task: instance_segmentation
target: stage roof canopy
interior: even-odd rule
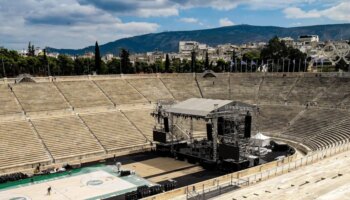
[[[196,98],[193,98],[189,99],[174,105],[166,110],[166,111],[175,115],[181,115],[199,117],[205,117],[212,112],[216,110],[214,105],[217,104],[217,109],[219,109],[227,105],[230,105],[234,102],[230,100],[218,100],[210,99]]]

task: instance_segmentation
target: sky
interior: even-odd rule
[[[58,48],[70,48],[77,49],[93,45],[97,40],[100,45],[109,42],[122,38],[143,34],[170,31],[193,30],[204,29],[243,24],[289,27],[326,24],[350,23],[350,0],[0,0],[0,46],[17,50],[26,49],[29,41],[36,46],[43,48],[47,46]]]

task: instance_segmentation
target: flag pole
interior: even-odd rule
[[[288,61],[288,74],[290,71],[290,58]]]
[[[235,59],[235,72],[237,72],[237,59]]]
[[[293,74],[295,71],[295,58],[293,61]]]
[[[242,73],[242,61],[241,59],[240,66],[240,73]]]

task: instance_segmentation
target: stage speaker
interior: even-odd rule
[[[207,138],[210,142],[211,141],[213,140],[212,133],[212,124],[211,123],[207,123],[206,125],[207,131]]]
[[[220,144],[218,148],[219,152],[219,157],[223,159],[233,159],[237,161],[239,160],[240,156],[240,150],[238,146],[234,146],[225,144]]]
[[[165,132],[167,132],[168,134],[169,130],[169,122],[168,117],[164,117],[164,126]]]
[[[245,138],[250,138],[251,136],[251,129],[252,117],[249,112],[248,112],[245,118],[245,122],[244,135]]]
[[[165,132],[161,132],[159,131],[153,130],[153,140],[161,143],[165,143],[167,142],[166,138],[166,134]]]
[[[217,123],[217,127],[218,135],[224,135],[224,118],[223,117],[219,117]]]

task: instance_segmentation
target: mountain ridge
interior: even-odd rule
[[[120,48],[126,48],[132,53],[139,53],[157,50],[167,52],[178,52],[178,42],[182,40],[192,40],[207,44],[211,46],[228,43],[235,44],[240,44],[250,42],[266,42],[274,36],[285,37],[291,37],[295,39],[301,35],[319,35],[321,40],[331,40],[350,39],[350,23],[345,23],[343,24],[331,24],[294,27],[260,26],[250,25],[245,24],[208,29],[198,30],[176,31],[170,31],[158,33],[152,33],[125,38],[120,39],[100,45],[100,50],[102,55],[109,53],[118,53]],[[61,49],[49,48],[49,52],[55,52],[63,54],[77,55],[81,55],[87,52],[94,52],[94,46],[89,46],[81,49]]]

